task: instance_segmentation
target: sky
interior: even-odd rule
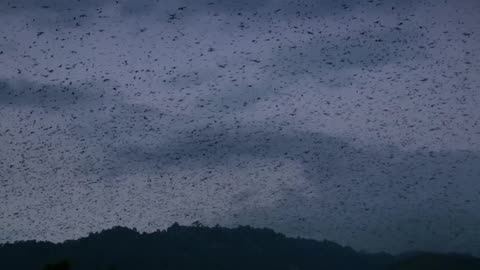
[[[167,227],[175,222],[188,225],[197,220],[206,225],[269,227],[287,235],[330,240],[364,251],[397,253],[413,250],[468,252],[480,256],[480,8],[480,0],[360,0],[356,1],[310,0],[178,0],[97,0],[0,0],[0,243],[31,239],[59,242],[119,225],[149,232]]]

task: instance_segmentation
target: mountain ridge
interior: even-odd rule
[[[413,252],[409,254],[395,255],[384,253],[368,253],[343,246],[328,240],[321,241],[297,237],[288,237],[271,229],[246,226],[239,226],[235,228],[216,227],[207,227],[197,222],[188,227],[175,223],[167,229],[150,232],[139,232],[135,229],[119,226],[92,233],[84,237],[59,243],[31,240],[0,244],[0,269],[32,270],[37,269],[47,269],[45,265],[67,259],[74,270],[99,269],[226,269],[337,269],[377,270],[390,269],[418,269],[397,267],[412,267],[412,258],[422,258],[422,264],[426,261],[425,257],[432,258],[436,261],[453,261],[444,258],[465,258],[461,261],[471,261],[480,267],[480,259],[464,254],[440,254],[424,252]],[[459,269],[480,269],[480,268],[455,268]]]

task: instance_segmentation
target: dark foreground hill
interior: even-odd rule
[[[92,233],[87,237],[58,244],[47,242],[25,241],[9,244],[0,245],[0,269],[31,270],[53,269],[58,270],[70,269],[77,270],[119,270],[204,269],[208,270],[223,269],[261,270],[276,269],[291,270],[295,269],[362,270],[377,270],[386,269],[399,270],[422,269],[437,269],[480,270],[480,259],[467,256],[456,255],[422,254],[397,257],[385,254],[369,254],[361,253],[328,241],[319,241],[296,238],[288,238],[269,229],[256,229],[246,226],[231,229],[219,227],[210,228],[201,226],[180,226],[175,224],[166,230],[152,233],[141,233],[127,228],[117,227],[97,233]]]

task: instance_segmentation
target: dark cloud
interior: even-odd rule
[[[40,1],[26,0],[13,1],[1,0],[0,5],[4,13],[43,14],[53,13],[57,18],[57,24],[70,20],[84,21],[93,18],[101,17],[104,8],[115,7],[120,9],[123,16],[142,16],[149,15],[157,17],[173,18],[181,20],[193,16],[209,14],[215,16],[220,14],[231,15],[253,16],[261,20],[267,20],[273,18],[295,17],[306,19],[319,16],[337,16],[341,14],[347,14],[359,7],[363,8],[367,7],[370,12],[391,11],[394,15],[398,12],[405,12],[414,7],[414,2],[393,0],[385,1],[371,1],[364,3],[357,1],[344,1],[340,2],[331,0],[274,1],[270,0],[261,1],[247,0],[220,0],[216,1],[208,0],[184,0],[180,1],[170,0],[102,0],[98,1],[90,0],[67,1],[59,0],[44,0]]]
[[[261,20],[262,19],[289,17],[297,17],[310,18],[318,16],[326,16],[343,14],[347,14],[359,7],[368,7],[370,12],[383,11],[390,11],[395,14],[397,12],[404,12],[412,8],[415,3],[409,0],[405,1],[392,0],[384,1],[372,1],[365,3],[350,0],[341,2],[330,0],[309,0],[293,1],[283,0],[279,1],[267,0],[263,1],[247,0],[220,0],[216,1],[208,0],[202,0],[198,1],[190,0],[177,1],[169,0],[158,1],[144,0],[139,1],[121,1],[120,4],[124,13],[129,15],[150,14],[160,11],[167,11],[175,13],[180,17],[207,13],[211,11],[211,15],[217,15],[221,14],[232,15],[243,15],[254,16]]]
[[[84,9],[88,10],[93,9],[96,7],[100,7],[108,3],[114,3],[114,1],[106,0],[94,1],[96,0],[80,0],[74,1],[52,0],[42,0],[38,1],[34,0],[17,0],[19,1],[2,0],[0,3],[3,7],[2,10],[4,13],[8,13],[36,11],[43,10],[56,12],[60,13],[70,11],[77,9],[77,11]]]
[[[421,37],[422,32],[409,29],[417,27],[410,25],[407,29],[401,30],[394,29],[397,27],[384,27],[385,29],[380,29],[374,26],[368,27],[361,29],[356,29],[344,34],[318,33],[314,34],[314,40],[310,41],[303,46],[295,46],[284,48],[280,51],[277,59],[278,63],[286,62],[303,67],[304,72],[312,72],[326,70],[338,70],[376,67],[385,65],[391,63],[407,61],[423,61],[427,59],[428,55],[425,51],[420,48],[425,42]],[[298,72],[303,71],[298,67]]]
[[[19,106],[39,106],[47,108],[58,108],[78,105],[84,103],[91,103],[96,101],[98,97],[103,94],[100,92],[92,92],[91,89],[95,87],[94,83],[82,83],[81,85],[74,87],[70,85],[46,84],[39,83],[27,80],[0,80],[0,104],[4,105]]]

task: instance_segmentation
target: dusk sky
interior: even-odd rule
[[[168,227],[173,223],[190,224],[197,220],[207,225],[268,227],[291,236],[326,239],[360,250],[398,252],[413,250],[468,252],[480,256],[480,0],[360,0],[356,1],[312,0],[188,0],[178,1],[156,0],[0,0],[0,243],[31,239],[57,241],[78,238],[119,224],[147,232]]]

